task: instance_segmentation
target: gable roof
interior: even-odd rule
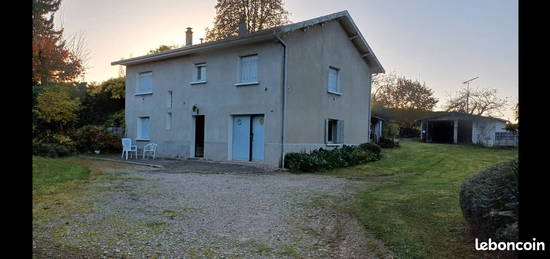
[[[384,73],[385,71],[381,64],[346,10],[335,13],[331,14],[300,22],[251,33],[242,36],[187,46],[180,48],[164,51],[158,53],[145,55],[137,57],[111,62],[111,65],[133,65],[162,60],[220,48],[223,48],[268,40],[289,32],[335,20],[340,22],[341,25],[358,51],[362,58],[364,58],[368,65],[373,68],[373,73]]]

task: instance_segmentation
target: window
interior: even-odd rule
[[[152,93],[152,72],[142,72],[144,73],[139,73],[138,78],[138,83],[137,90],[136,94],[148,94]]]
[[[249,56],[244,56],[240,58],[240,73],[239,84],[257,84],[258,79],[257,76],[257,71],[258,69],[257,64],[258,56],[256,55],[251,55]]]
[[[170,130],[172,125],[172,113],[170,112],[168,112],[166,118],[166,130]]]
[[[142,140],[149,140],[150,122],[150,118],[148,117],[140,117],[138,118],[137,133],[137,139]]]
[[[340,120],[329,119],[325,121],[325,143],[328,144],[343,144],[344,142],[344,121]]]
[[[328,80],[328,92],[338,94],[340,94],[339,79],[339,69],[333,67],[329,67]]]
[[[193,84],[206,83],[206,67],[207,69],[206,63],[198,63],[200,64],[195,64],[195,67],[193,75],[193,81],[190,83]]]
[[[172,90],[170,90],[168,91],[167,104],[167,108],[172,108],[173,100],[173,96],[172,98],[173,93]]]

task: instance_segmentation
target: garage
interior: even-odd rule
[[[239,161],[264,161],[264,115],[233,115],[232,140],[232,159]]]
[[[487,146],[499,145],[496,141],[496,135],[506,133],[505,125],[507,120],[497,118],[470,114],[458,112],[437,112],[439,115],[424,118],[419,120],[421,127],[421,141],[429,143],[471,144],[469,143],[480,144]]]

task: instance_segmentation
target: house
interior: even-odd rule
[[[506,131],[506,120],[496,118],[457,112],[438,112],[438,115],[423,118],[418,120],[421,124],[421,141],[431,143],[443,143],[466,144],[468,143],[479,144],[490,147],[495,146],[509,145],[513,146],[517,145],[517,135],[514,142],[508,140],[513,139],[515,134],[510,133]]]
[[[185,47],[117,61],[110,64],[126,66],[126,99],[125,110],[126,136],[136,140],[139,148],[149,142],[158,143],[158,156],[178,158],[198,158],[222,161],[230,160],[258,162],[283,167],[284,154],[291,152],[308,151],[321,147],[329,148],[347,144],[357,144],[369,142],[371,75],[385,71],[346,10],[313,19],[248,34],[245,26],[240,27],[239,36],[218,41],[193,44],[191,27],[187,29]]]

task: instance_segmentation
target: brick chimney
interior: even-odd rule
[[[191,27],[187,27],[186,34],[186,42],[185,46],[191,46],[192,44],[192,33],[193,35],[192,29]]]

